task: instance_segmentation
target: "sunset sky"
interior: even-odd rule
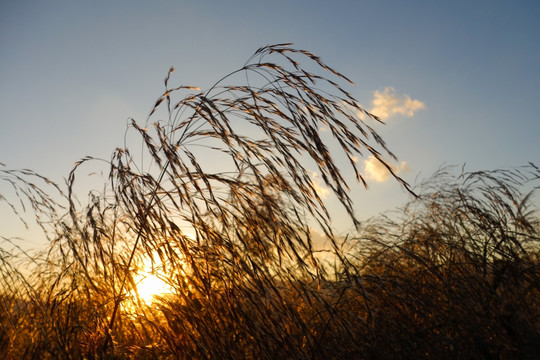
[[[540,2],[536,1],[327,1],[161,1],[30,1],[2,1],[0,8],[0,160],[9,168],[30,168],[58,182],[66,178],[75,161],[87,155],[108,159],[115,148],[122,145],[128,117],[143,123],[163,87],[163,79],[172,65],[177,69],[170,83],[208,87],[224,75],[242,66],[256,49],[267,44],[293,42],[294,47],[309,50],[356,83],[348,89],[364,107],[382,117],[388,124],[376,128],[400,160],[393,166],[410,184],[433,173],[443,164],[466,165],[467,171],[524,165],[530,161],[540,166]],[[370,185],[369,192],[354,186],[353,194],[360,217],[372,216],[405,201],[407,197],[400,186],[368,159],[358,159]],[[337,218],[336,227],[347,226]]]

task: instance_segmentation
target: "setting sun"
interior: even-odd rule
[[[160,267],[156,267],[156,263],[152,268],[150,261],[146,261],[143,272],[139,274],[135,277],[135,281],[137,288],[138,295],[139,299],[143,301],[147,305],[153,302],[155,296],[162,296],[166,294],[172,293],[172,289],[166,282],[161,279],[159,275]]]

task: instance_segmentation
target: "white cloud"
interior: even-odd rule
[[[383,182],[389,179],[391,175],[387,168],[376,158],[372,154],[368,159],[364,160],[364,173],[366,178],[373,180],[377,182]],[[402,161],[399,165],[395,165],[389,164],[394,173],[397,174],[404,171],[408,171],[409,167],[406,162]]]
[[[370,112],[383,119],[388,118],[394,115],[399,114],[408,117],[414,116],[415,112],[426,108],[426,105],[421,101],[417,99],[411,99],[409,95],[405,94],[400,95],[396,94],[396,90],[392,87],[385,87],[382,92],[378,90],[374,92],[374,97],[372,101],[373,106]]]
[[[354,115],[360,119],[361,120],[365,120],[366,116],[364,112],[352,106],[348,103],[346,101],[342,101],[341,104],[342,107],[352,115]],[[360,106],[363,108],[364,108],[362,105],[358,104]]]
[[[319,129],[320,132],[328,132],[331,130],[326,126],[320,126]]]
[[[322,184],[318,174],[314,171],[311,176],[312,183],[314,188],[319,196],[323,199],[326,199],[330,192],[330,189],[325,186]]]

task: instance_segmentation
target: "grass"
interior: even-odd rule
[[[138,146],[117,148],[108,161],[85,157],[71,170],[65,190],[33,172],[0,168],[1,179],[13,186],[14,198],[0,197],[19,216],[30,207],[50,240],[46,250],[31,255],[13,246],[1,252],[0,351],[13,359],[234,359],[532,358],[540,352],[539,222],[532,204],[533,193],[523,189],[539,187],[540,171],[533,165],[515,169],[455,174],[455,169],[446,168],[413,189],[396,175],[384,159],[394,157],[372,126],[381,120],[364,110],[340,84],[351,82],[311,53],[280,44],[261,48],[240,68],[203,91],[188,86],[170,87],[172,67],[165,80],[165,90],[156,102],[145,125],[132,120],[129,132],[139,137]],[[360,183],[365,181],[354,159],[373,154],[412,195],[410,203],[394,212],[363,221],[357,220],[342,169],[336,166],[336,158],[345,156]],[[334,234],[329,213],[309,169],[316,169],[356,226],[345,237]],[[91,192],[83,204],[75,198],[78,175],[95,162],[107,164],[108,178],[101,192]],[[137,280],[145,263],[173,290],[148,304],[138,295]],[[332,245],[322,256],[311,233],[315,224]],[[319,134],[322,126],[334,137],[331,143]],[[33,270],[29,274],[16,270],[22,266]]]

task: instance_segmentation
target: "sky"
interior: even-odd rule
[[[163,92],[163,79],[172,65],[176,70],[170,83],[208,87],[224,75],[242,66],[256,49],[267,44],[290,42],[297,48],[309,50],[352,80],[356,86],[347,89],[365,108],[382,117],[387,124],[375,128],[399,159],[393,168],[411,184],[431,174],[444,164],[466,166],[466,170],[484,170],[535,163],[540,166],[540,41],[540,1],[343,1],[294,0],[280,1],[140,1],[33,1],[1,1],[0,8],[0,161],[8,168],[29,168],[60,183],[64,182],[75,162],[87,155],[109,159],[113,150],[122,145],[128,117],[143,124],[156,99]],[[359,217],[370,217],[408,200],[405,191],[373,162],[366,158],[358,160],[371,189],[351,188]],[[335,223],[338,229],[348,225],[338,217]],[[336,206],[336,200],[328,199],[330,206]]]

